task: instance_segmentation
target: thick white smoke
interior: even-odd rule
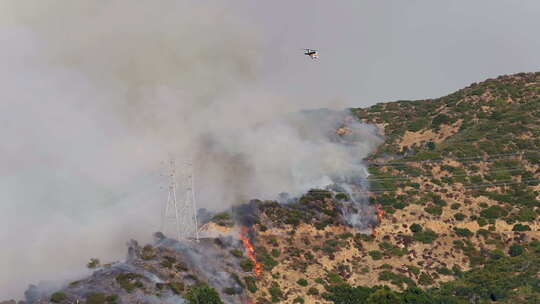
[[[326,140],[316,120],[292,118],[287,114],[314,106],[310,100],[291,99],[278,93],[265,91],[258,83],[261,38],[246,18],[232,8],[209,1],[159,1],[103,0],[89,1],[49,0],[31,1],[5,0],[0,2],[0,38],[3,42],[0,51],[0,127],[0,167],[3,173],[0,179],[0,221],[6,229],[0,230],[0,297],[20,297],[28,283],[44,280],[60,280],[81,274],[85,263],[91,256],[107,259],[123,257],[125,240],[132,237],[144,240],[159,226],[159,216],[165,194],[159,190],[159,163],[171,153],[193,156],[196,162],[197,195],[199,206],[219,210],[245,198],[258,197],[269,198],[282,191],[294,193],[319,185],[367,155],[378,142],[370,128],[365,128],[365,144],[356,147],[357,155]]]

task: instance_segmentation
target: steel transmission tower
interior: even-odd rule
[[[180,192],[178,194],[178,178],[175,161],[172,158],[169,162],[170,168],[169,176],[168,195],[162,222],[162,232],[166,235],[168,233],[175,234],[176,240],[186,240],[193,239],[199,241],[198,232],[198,227],[195,203],[194,186],[193,165],[190,161],[185,163],[185,169],[180,176],[181,184]]]

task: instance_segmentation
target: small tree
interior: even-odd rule
[[[275,303],[279,302],[285,298],[282,291],[281,291],[280,287],[277,282],[272,282],[271,286],[272,287],[268,288],[268,292],[270,293],[272,302]]]
[[[420,224],[415,223],[410,226],[410,230],[414,233],[420,232],[424,229],[423,228]]]
[[[519,223],[515,225],[514,224],[512,231],[531,231],[531,230],[530,226],[526,225],[524,225]]]
[[[514,245],[511,245],[508,252],[510,256],[514,257],[517,256],[521,255],[524,251],[523,247],[521,245],[517,244],[512,244]]]
[[[190,289],[186,295],[186,300],[187,298],[189,304],[223,304],[223,303],[215,289],[212,288],[205,284],[199,284],[190,288]]]

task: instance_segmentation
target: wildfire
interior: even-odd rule
[[[382,223],[382,222],[385,212],[380,204],[376,204],[375,206],[377,214],[377,217],[379,224]],[[374,225],[372,229],[372,235],[375,237],[377,234],[376,229],[376,225]]]
[[[377,213],[377,218],[379,223],[382,223],[383,215],[384,217],[385,212],[386,211],[382,210],[382,206],[380,204],[376,204],[375,209],[376,207]]]
[[[244,226],[241,229],[240,235],[240,239],[241,239],[247,251],[248,258],[253,262],[254,266],[254,272],[256,276],[259,276],[262,272],[262,266],[257,260],[255,256],[255,250],[248,235],[248,228]]]

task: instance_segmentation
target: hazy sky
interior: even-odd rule
[[[444,95],[475,82],[502,74],[540,70],[540,0],[450,0],[348,0],[328,1],[324,0],[292,1],[277,0],[273,1],[242,1],[256,23],[262,25],[266,34],[262,37],[269,49],[264,53],[269,72],[267,85],[290,91],[304,93],[310,89],[313,95],[339,99],[351,106],[366,106],[377,102],[401,99],[419,99]],[[313,63],[299,55],[301,48],[316,48],[320,50],[321,62]]]
[[[285,115],[300,109],[324,107],[357,107],[398,99],[416,99],[443,96],[469,84],[502,74],[540,70],[540,0],[455,0],[447,1],[425,0],[293,0],[237,0],[233,1],[203,0],[0,0],[0,139],[0,223],[9,229],[0,229],[0,297],[19,297],[29,283],[52,279],[72,279],[84,274],[84,263],[94,256],[106,261],[123,258],[127,238],[145,239],[159,226],[159,212],[166,194],[160,190],[159,164],[168,153],[184,149],[199,150],[198,197],[202,205],[223,209],[239,195],[276,194],[298,181],[313,181],[350,166],[349,158],[360,159],[377,145],[371,128],[365,128],[362,152],[352,155],[321,139],[320,123],[295,125],[282,119]],[[320,49],[320,61],[313,61],[302,54],[303,47]],[[238,167],[230,160],[243,160]],[[316,134],[302,131],[302,125]]]

